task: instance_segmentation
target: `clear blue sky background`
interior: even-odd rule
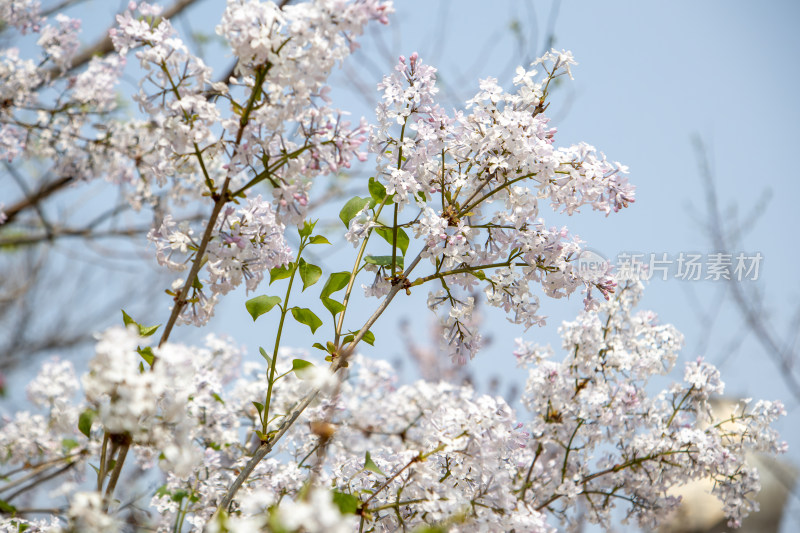
[[[562,2],[554,14],[552,2],[455,0],[435,2],[400,0],[390,26],[369,32],[349,69],[334,76],[338,105],[370,120],[378,93],[373,88],[398,55],[417,51],[425,61],[439,68],[451,106],[473,95],[479,77],[494,76],[509,88],[514,66],[539,54],[549,27],[554,30],[556,48],[571,50],[579,64],[574,70],[575,81],[560,85],[549,113],[558,129],[557,144],[585,141],[630,167],[630,179],[637,187],[637,201],[630,209],[607,218],[589,211],[568,218],[551,215],[543,204],[540,211],[548,222],[567,225],[607,258],[622,252],[656,253],[713,252],[696,215],[704,216],[703,191],[691,137],[698,134],[707,144],[722,205],[736,205],[750,231],[737,251],[761,253],[764,257],[757,287],[764,293],[764,308],[776,330],[783,333],[800,300],[796,235],[800,219],[796,205],[800,192],[795,160],[800,144],[800,107],[796,101],[800,76],[800,2],[689,1],[657,2]],[[702,355],[722,366],[730,395],[785,400],[790,415],[780,425],[792,449],[789,456],[800,461],[800,414],[797,405],[784,386],[775,365],[751,338],[741,338],[742,320],[729,301],[719,299],[726,287],[721,283],[671,280],[651,282],[641,307],[656,311],[664,322],[674,323],[687,337],[683,361]],[[562,302],[542,300],[542,312],[551,316],[548,327],[522,332],[492,310],[485,312],[494,343],[470,364],[483,390],[489,375],[499,375],[504,383],[524,382],[511,354],[514,336],[560,345],[555,326],[579,312],[581,297]],[[428,316],[420,311],[427,291],[399,300],[375,330],[379,342],[365,353],[394,361],[405,359],[396,326],[401,318],[412,319],[413,331],[426,332]],[[244,309],[244,293],[229,297],[208,330],[229,333],[255,355],[258,346],[271,344],[274,332],[260,321],[254,326]],[[190,11],[178,30],[205,30],[220,17],[225,2],[206,0]],[[88,40],[109,23],[116,2],[86,1],[76,13],[95,7],[96,23],[85,25]],[[761,219],[749,220],[745,216],[765,190],[773,193]],[[331,270],[350,270],[349,244],[330,256]],[[310,345],[306,327],[291,327],[285,345]],[[719,308],[717,324],[711,329],[700,317]],[[378,302],[370,300],[349,316],[368,315]],[[784,532],[800,529],[800,520],[793,518],[784,523]],[[180,327],[179,338],[197,339],[197,331]],[[161,310],[150,322],[166,320],[166,296]],[[227,66],[227,60],[211,53],[211,65]],[[371,167],[353,180],[365,184]],[[322,217],[333,220],[336,213],[322,213]]]

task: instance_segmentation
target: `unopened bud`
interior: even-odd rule
[[[333,437],[335,433],[336,429],[335,425],[329,422],[325,421],[318,421],[320,420],[310,422],[310,429],[313,434],[326,441]]]

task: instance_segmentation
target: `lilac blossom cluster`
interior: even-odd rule
[[[607,526],[614,507],[622,507],[639,526],[651,528],[679,503],[668,489],[696,479],[711,479],[733,526],[751,511],[759,475],[744,463],[745,452],[781,453],[786,448],[770,425],[785,412],[778,402],[743,403],[723,419],[715,419],[708,399],[724,390],[717,369],[701,360],[686,365],[682,381],[651,395],[648,380],[671,371],[683,339],[673,326],[659,324],[655,313],[634,311],[642,286],[629,284],[613,299],[561,327],[563,358],[521,339],[515,356],[529,374],[522,404],[527,412],[516,412],[501,398],[477,394],[469,387],[422,381],[403,386],[389,364],[356,356],[349,371],[340,370],[339,394],[313,402],[270,458],[260,463],[238,493],[236,509],[226,515],[215,514],[218,503],[238,471],[250,458],[251,443],[261,423],[251,399],[264,394],[263,366],[248,362],[240,372],[240,351],[228,341],[209,336],[204,347],[169,344],[153,349],[159,360],[151,372],[140,372],[137,345],[143,342],[135,328],[109,330],[101,336],[83,383],[83,401],[73,401],[79,386],[70,362],[47,362],[28,390],[37,406],[47,408],[47,415],[20,413],[0,431],[3,464],[70,465],[68,480],[56,495],[69,500],[68,522],[82,531],[121,531],[121,514],[105,511],[99,493],[69,493],[81,485],[88,465],[107,437],[128,435],[138,470],[160,471],[165,483],[153,494],[149,519],[139,516],[140,524],[163,532],[185,523],[194,531],[352,531],[361,525],[379,532],[437,524],[451,531],[548,531],[586,519]],[[309,375],[292,372],[290,357],[304,354],[284,349],[278,366],[283,378],[275,396],[276,417],[269,426],[277,428],[309,390]],[[4,527],[16,522],[44,532],[59,527],[56,519],[3,518]],[[79,419],[87,410],[98,414],[90,432],[78,433]],[[319,453],[319,425],[328,425],[324,453]],[[589,501],[586,517],[579,512],[577,500]],[[131,478],[131,491],[140,490]]]
[[[248,292],[255,290],[263,279],[265,272],[288,263],[293,255],[284,238],[284,225],[278,222],[272,209],[260,196],[247,200],[247,205],[237,210],[229,205],[214,226],[213,236],[206,247],[205,267],[208,274],[208,279],[195,284],[191,298],[181,317],[183,323],[205,324],[213,314],[218,295],[226,294],[244,282]],[[167,215],[159,228],[149,231],[148,238],[156,245],[158,262],[172,270],[182,271],[187,269],[193,252],[200,248],[190,225],[185,222],[178,224],[171,215]],[[210,286],[211,296],[205,294],[202,287],[206,284]],[[180,278],[175,285],[176,290],[186,281]]]
[[[584,144],[563,148],[554,147],[555,132],[544,113],[551,80],[570,72],[574,61],[570,53],[551,51],[532,64],[532,70],[518,69],[512,93],[504,91],[492,77],[481,81],[478,94],[467,102],[467,110],[448,115],[436,102],[435,69],[423,63],[416,53],[400,60],[393,74],[378,84],[384,95],[377,109],[378,124],[371,129],[370,146],[378,161],[376,175],[395,204],[395,214],[409,208],[416,208],[413,218],[399,226],[411,227],[422,244],[421,258],[428,259],[436,270],[429,278],[441,279],[445,288],[428,299],[431,309],[445,308],[443,323],[454,360],[462,364],[474,356],[481,344],[479,333],[467,325],[474,299],[453,294],[451,287],[470,291],[482,283],[487,303],[505,310],[512,322],[527,326],[544,324],[545,318],[539,314],[539,299],[530,285],[537,282],[548,297],[562,298],[583,287],[587,307],[595,306],[594,289],[608,299],[616,284],[609,271],[588,278],[577,264],[581,251],[579,239],[570,236],[566,228],[547,228],[539,213],[539,199],[549,198],[553,209],[572,214],[585,204],[608,215],[634,202],[634,189],[624,177],[628,168],[618,163],[610,163],[592,147]],[[356,245],[371,227],[381,225],[365,209],[351,221],[347,239]],[[390,289],[389,277],[378,275],[373,285],[365,288],[369,296],[384,296]],[[534,80],[541,71],[542,81]]]

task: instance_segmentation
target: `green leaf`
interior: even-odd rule
[[[309,241],[310,244],[331,244],[326,237],[319,235],[315,235],[317,236],[312,236],[310,240]]]
[[[291,262],[286,265],[274,268],[270,270],[270,285],[275,281],[288,278],[291,276],[295,264]]]
[[[298,228],[299,237],[304,238],[310,236],[313,231],[316,221],[312,223],[305,220],[303,228]]]
[[[318,266],[307,262],[301,258],[299,262],[299,268],[300,276],[303,282],[303,291],[308,287],[315,284],[318,281],[322,274],[322,269]]]
[[[378,203],[382,202],[386,196],[386,190],[383,184],[377,181],[374,177],[370,177],[368,187],[371,197]]]
[[[350,280],[351,273],[347,272],[337,272],[330,275],[321,293],[321,298],[327,297],[336,292],[346,287]]]
[[[485,273],[481,270],[477,270],[475,271],[471,271],[470,273],[475,277],[480,280],[485,281],[486,277]]]
[[[173,493],[171,495],[171,500],[176,503],[180,503],[185,497],[189,495],[188,491],[184,489],[178,489]]]
[[[155,358],[155,356],[153,352],[151,347],[137,347],[137,352],[144,360],[152,368]]]
[[[369,203],[368,199],[356,196],[350,199],[341,210],[339,216],[346,228],[349,228],[350,221]]]
[[[264,406],[262,403],[253,401],[252,403],[256,408],[259,414],[260,417],[261,415],[261,414],[264,410]]]
[[[364,258],[365,263],[367,263],[385,267],[391,267],[392,261],[392,256],[373,256],[369,255]],[[403,269],[404,265],[403,256],[396,256],[396,264],[398,268]]]
[[[212,393],[212,398],[213,398],[219,403],[223,405],[226,403],[218,393]]]
[[[365,460],[364,469],[373,472],[382,476],[386,477],[386,474],[382,472],[372,460],[369,451],[366,452]]]
[[[97,412],[91,409],[87,409],[81,413],[79,417],[78,426],[79,431],[83,434],[88,438],[90,437],[92,423],[97,414]]]
[[[266,352],[263,347],[259,347],[259,352],[262,356],[267,362],[270,367],[272,364],[272,360],[268,354]]]
[[[326,297],[322,297],[321,300],[323,304],[329,311],[334,317],[345,309],[345,306],[341,303],[333,299]]]
[[[68,439],[64,438],[66,439],[62,439],[62,447],[66,454],[67,453],[68,453],[75,448],[79,446],[79,444],[76,440],[72,439]]]
[[[148,337],[152,335],[157,331],[160,326],[160,325],[149,326],[145,326],[139,325],[139,332],[142,337]]]
[[[326,352],[327,354],[327,348],[320,343],[316,342],[317,343],[312,344],[312,347],[319,349]]]
[[[397,228],[397,246],[401,251],[403,256],[405,255],[410,242],[409,238],[405,231],[401,228]],[[373,230],[391,245],[393,240],[393,233],[392,228],[384,227],[378,227]]]
[[[293,316],[299,323],[307,325],[311,329],[312,335],[323,323],[310,309],[304,308],[294,307],[291,310]]]
[[[123,321],[125,326],[135,325],[137,328],[140,336],[144,337],[148,337],[154,334],[161,325],[149,326],[144,326],[138,323],[123,310],[121,310],[123,315]]]
[[[260,316],[268,312],[276,305],[281,302],[281,298],[276,296],[270,296],[262,295],[246,301],[246,309],[253,318],[254,321]]]
[[[367,332],[363,335],[362,340],[371,346],[374,346],[375,338],[374,334],[371,331],[367,330]]]
[[[4,514],[14,514],[17,512],[17,508],[4,500],[0,500],[0,512]]]
[[[138,326],[138,325],[124,310],[120,310],[122,311],[124,325],[127,327],[133,324]]]
[[[310,367],[314,366],[313,364],[307,361],[300,359],[292,359],[292,371],[296,373]],[[300,375],[297,376],[300,377]]]
[[[360,502],[358,498],[352,494],[348,494],[337,491],[333,491],[333,502],[339,509],[341,514],[355,514],[358,509]]]

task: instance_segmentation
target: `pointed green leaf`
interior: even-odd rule
[[[312,347],[319,349],[323,351],[327,352],[327,348],[320,343],[317,342],[313,344],[312,343]]]
[[[17,512],[17,508],[4,500],[0,500],[0,513],[13,515]]]
[[[123,310],[121,310],[123,315],[123,321],[125,326],[135,325],[137,328],[140,336],[144,337],[148,337],[154,334],[161,325],[149,326],[144,326],[138,323]]]
[[[299,268],[300,276],[303,282],[303,291],[308,287],[315,284],[318,281],[322,274],[322,270],[319,266],[308,263],[303,259],[301,257],[299,264]]]
[[[403,256],[405,255],[410,242],[410,240],[407,234],[402,228],[398,228],[397,233],[397,246],[401,251]],[[386,227],[380,227],[373,230],[391,245],[393,240],[393,232],[392,228]]]
[[[316,221],[314,222],[305,221],[303,228],[298,228],[299,237],[304,238],[310,236],[313,231]]]
[[[260,316],[268,312],[276,305],[281,302],[281,298],[276,296],[270,296],[262,295],[249,300],[245,304],[247,310],[252,317],[254,321]]]
[[[78,430],[88,438],[90,437],[92,423],[97,414],[97,412],[91,409],[86,409],[80,414],[78,424]]]
[[[323,304],[335,318],[336,315],[344,310],[345,308],[343,304],[337,301],[327,297],[323,297],[321,300]]]
[[[319,235],[315,235],[317,236],[312,236],[310,240],[309,241],[310,244],[331,244],[326,237]]]
[[[307,361],[300,359],[293,359],[292,364],[292,371],[296,373],[310,367],[314,366],[313,364]]]
[[[382,472],[372,460],[369,451],[366,452],[365,460],[364,469],[373,472],[382,476],[386,477],[386,474]]]
[[[346,287],[350,280],[351,273],[347,272],[337,272],[330,275],[321,293],[321,298],[327,297],[336,292]]]
[[[253,401],[252,403],[256,408],[260,416],[264,410],[264,406],[262,403]]]
[[[140,347],[136,350],[139,354],[150,367],[152,368],[155,357],[151,347]]]
[[[386,190],[383,184],[377,181],[374,177],[370,177],[368,187],[371,197],[379,204],[386,196]]]
[[[486,276],[484,272],[481,270],[477,270],[475,271],[471,271],[470,273],[475,277],[482,281],[486,280]]]
[[[362,340],[371,346],[374,346],[375,338],[374,334],[371,331],[367,330],[367,332],[363,335]]]
[[[272,362],[271,358],[264,349],[263,347],[259,347],[259,352],[262,356],[267,362],[268,365],[271,366]]]
[[[348,494],[337,491],[333,491],[333,502],[339,509],[341,514],[355,514],[358,509],[360,501],[357,497],[351,494]]]
[[[270,270],[270,284],[277,280],[289,278],[291,275],[295,264],[290,262],[286,265],[274,268]]]
[[[149,326],[145,326],[139,325],[138,327],[140,336],[144,337],[148,337],[153,335],[158,329],[160,325]]]
[[[323,322],[309,309],[305,308],[294,307],[291,310],[293,317],[300,323],[307,325],[311,329],[312,335]]]
[[[124,310],[120,310],[122,311],[123,319],[124,324],[126,327],[131,325],[131,324],[139,326],[138,325]]]
[[[345,227],[349,228],[350,221],[369,203],[368,199],[356,196],[350,199],[341,210],[339,216]]]
[[[385,267],[391,267],[392,261],[392,256],[373,256],[369,255],[364,258],[364,262],[367,263]],[[398,268],[403,269],[404,265],[403,256],[396,256],[396,264]]]

